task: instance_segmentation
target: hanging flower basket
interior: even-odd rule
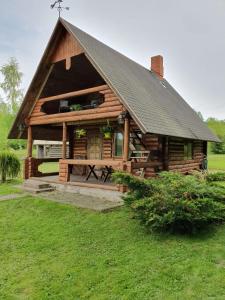
[[[86,136],[86,132],[87,133],[85,129],[77,129],[76,132],[76,137],[79,139]]]
[[[100,129],[105,139],[111,139],[112,137],[113,132],[114,132],[113,128],[110,124],[108,120],[107,123],[107,125],[102,127],[101,129]]]

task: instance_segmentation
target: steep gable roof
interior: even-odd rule
[[[87,57],[107,83],[118,96],[139,126],[144,133],[154,133],[163,135],[180,137],[192,139],[218,141],[218,139],[207,127],[195,112],[173,88],[165,79],[161,80],[152,72],[123,55],[97,40],[73,25],[62,19],[58,20],[81,45]]]

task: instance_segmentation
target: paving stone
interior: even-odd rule
[[[21,198],[25,196],[25,194],[10,194],[6,195],[0,196],[0,201],[3,201],[16,199]]]
[[[120,207],[123,206],[123,201],[119,202],[115,202],[109,201],[106,199],[88,196],[76,193],[63,193],[56,191],[48,193],[41,194],[41,198],[43,199],[50,200],[56,202],[67,204],[70,204],[80,208],[84,208],[100,212],[106,212]]]

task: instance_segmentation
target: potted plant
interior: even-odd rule
[[[111,139],[113,131],[113,128],[110,124],[108,119],[107,124],[107,125],[102,127],[101,130],[101,131],[103,134],[105,139]]]
[[[70,106],[70,110],[73,111],[78,111],[82,110],[82,106],[79,104],[74,104]]]
[[[79,139],[86,136],[86,130],[84,129],[77,129],[76,132],[76,137]]]

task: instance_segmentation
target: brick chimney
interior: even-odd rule
[[[156,55],[158,56],[151,57],[151,71],[153,71],[159,78],[160,79],[162,80],[164,76],[164,70],[163,61],[163,57],[160,55]]]

